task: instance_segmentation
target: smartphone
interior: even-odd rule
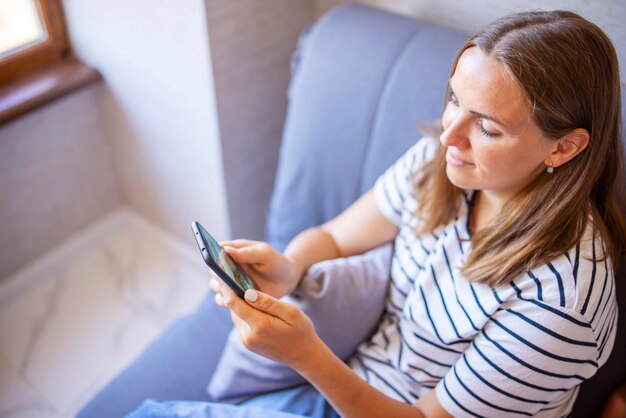
[[[247,289],[258,289],[255,283],[233,259],[222,249],[218,243],[206,230],[202,225],[194,221],[191,226],[197,243],[203,257],[207,265],[216,273],[218,277],[236,293],[240,298],[244,299],[244,294]]]

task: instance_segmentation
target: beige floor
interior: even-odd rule
[[[63,243],[64,249],[80,246],[73,257],[62,256],[51,263],[55,268],[45,268],[49,260],[36,260],[26,274],[22,273],[10,279],[29,283],[14,288],[9,298],[5,293],[0,304],[0,417],[71,417],[93,394],[139,354],[177,318],[193,309],[208,292],[207,272],[191,244],[179,242],[133,214],[123,211],[100,223],[99,233],[85,232],[91,239],[74,238],[72,243]]]

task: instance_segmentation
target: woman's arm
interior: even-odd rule
[[[360,254],[392,240],[398,232],[398,228],[383,216],[376,204],[373,191],[369,190],[344,211],[336,217],[319,227],[312,228],[302,232],[293,239],[287,247],[284,253],[287,258],[291,259],[302,273],[308,269],[311,265],[324,260]]]
[[[220,243],[228,253],[252,276],[263,291],[277,297],[291,293],[298,285],[302,276],[311,265],[321,261],[363,253],[393,239],[399,229],[381,213],[376,204],[373,191],[370,190],[361,197],[337,217],[319,227],[310,228],[297,235],[290,243],[282,254],[263,242],[244,240],[224,241]]]
[[[318,389],[318,390],[329,402],[341,417],[348,418],[354,417],[365,418],[371,417],[418,418],[426,417],[431,418],[452,418],[439,403],[433,390],[412,405],[394,399],[379,391],[358,376],[329,349],[320,339],[312,359],[301,366],[294,369]]]
[[[433,391],[422,398],[413,406],[389,397],[371,386],[357,375],[331,351],[315,332],[313,325],[308,317],[293,305],[280,301],[260,292],[250,291],[246,294],[247,302],[238,298],[228,289],[223,289],[225,305],[231,309],[231,315],[244,345],[252,351],[281,362],[293,368],[314,385],[340,415],[345,418],[357,417],[362,418],[374,417],[415,418],[420,417],[449,418],[450,416],[440,405]]]

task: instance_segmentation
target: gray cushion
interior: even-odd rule
[[[293,296],[284,297],[284,300],[301,308],[312,320],[319,336],[341,359],[347,359],[354,351],[358,344],[367,338],[375,328],[383,311],[391,263],[392,246],[389,244],[362,255],[322,262],[311,266],[304,278],[298,292]],[[248,351],[243,345],[236,330],[232,330],[213,377],[208,386],[208,392],[213,400],[225,402],[238,402],[255,395],[290,387],[304,382],[303,378],[293,370],[279,363]]]

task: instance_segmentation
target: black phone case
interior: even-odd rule
[[[237,296],[243,299],[246,289],[243,288],[214,261],[209,254],[208,245],[204,240],[200,232],[200,228],[205,229],[197,222],[192,222],[192,230],[196,239],[196,241],[206,264],[221,278],[221,280],[233,290]]]

